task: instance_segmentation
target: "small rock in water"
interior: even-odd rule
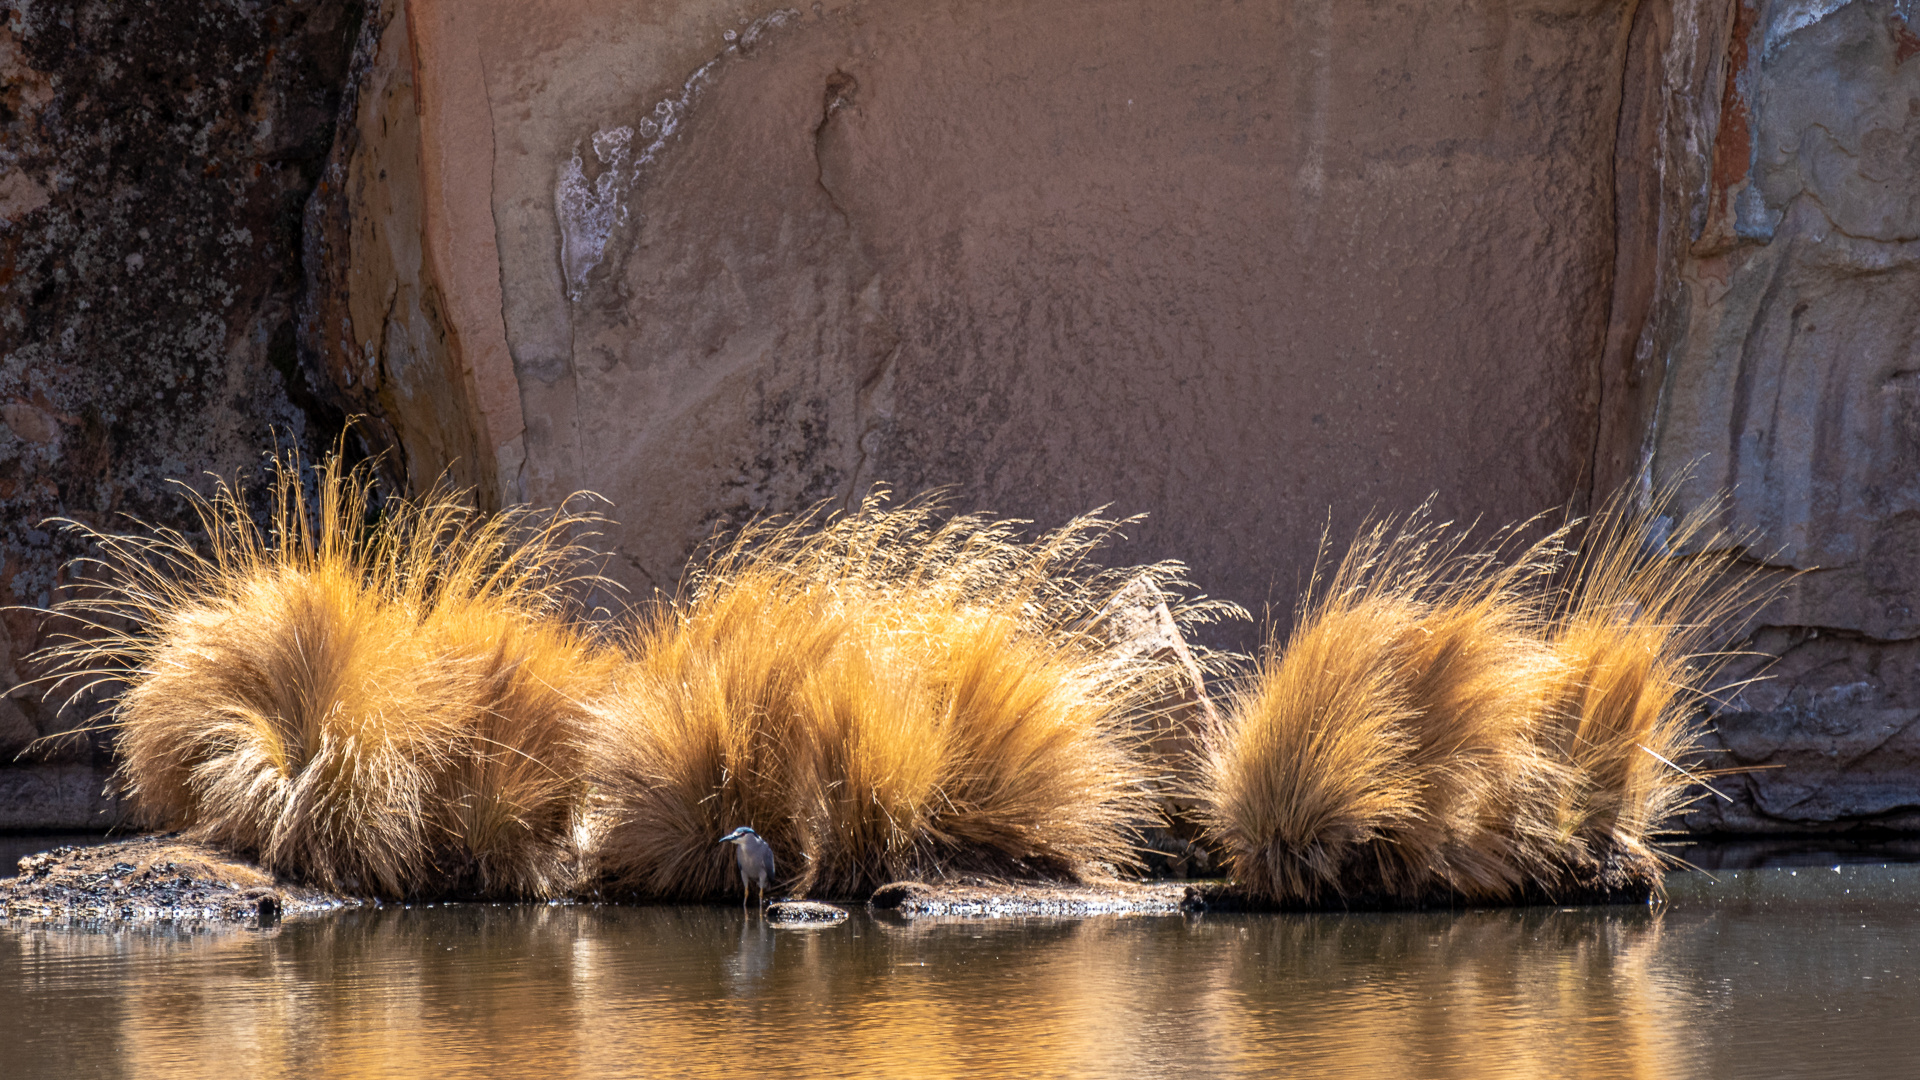
[[[772,923],[802,923],[825,924],[836,923],[847,919],[849,913],[844,909],[828,904],[805,901],[781,901],[769,905],[766,910],[766,917]]]
[[[254,903],[256,923],[263,928],[270,927],[278,923],[284,909],[282,900],[278,893],[270,889],[254,889],[241,893],[240,900]]]

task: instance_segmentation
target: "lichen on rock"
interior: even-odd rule
[[[295,363],[294,303],[300,286],[300,215],[331,143],[348,49],[359,24],[362,0],[292,0],[263,4],[176,4],[147,0],[83,0],[75,3],[10,5],[0,18],[0,402],[0,604],[46,606],[67,585],[61,567],[84,550],[40,522],[55,515],[106,525],[125,513],[161,525],[188,525],[167,483],[248,467],[279,440],[309,446],[339,421],[319,405]],[[27,692],[0,704],[0,767],[30,740],[82,722],[85,708],[65,718]],[[27,677],[11,661],[42,641],[45,629],[33,613],[13,608],[0,613],[0,691]],[[56,759],[85,763],[106,753],[103,741],[78,737],[43,750]]]

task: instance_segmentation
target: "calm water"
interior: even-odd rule
[[[0,833],[0,877],[14,875],[17,862],[21,857],[42,852],[65,845],[88,846],[112,842],[123,837],[95,832],[41,832],[37,833]]]
[[[461,906],[353,913],[261,931],[203,933],[158,929],[0,929],[0,1076],[348,1077],[859,1076],[1854,1077],[1920,1074],[1920,866],[1842,863],[1675,875],[1666,907],[1359,915],[910,922],[861,914],[834,929],[776,930],[735,910]]]

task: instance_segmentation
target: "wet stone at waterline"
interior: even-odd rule
[[[769,922],[780,925],[833,925],[845,921],[850,913],[844,908],[822,903],[803,901],[784,901],[771,904],[765,909],[765,916]]]

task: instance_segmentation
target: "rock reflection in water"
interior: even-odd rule
[[[459,907],[352,912],[260,932],[212,934],[20,928],[0,931],[0,1023],[22,1075],[118,1075],[376,1076],[841,1075],[1255,1075],[1640,1077],[1756,1074],[1822,1051],[1824,1008],[1853,1010],[1860,1026],[1842,1049],[1885,1067],[1902,1059],[1874,1045],[1920,1002],[1905,982],[1859,982],[1866,970],[1909,965],[1920,927],[1908,902],[1904,924],[1887,924],[1885,903],[1862,915],[1822,894],[1819,917],[1778,889],[1728,882],[1725,902],[1662,910],[1536,910],[1384,915],[911,921],[860,914],[838,926],[784,930],[726,908]],[[1833,950],[1842,933],[1856,933],[1850,954]]]

